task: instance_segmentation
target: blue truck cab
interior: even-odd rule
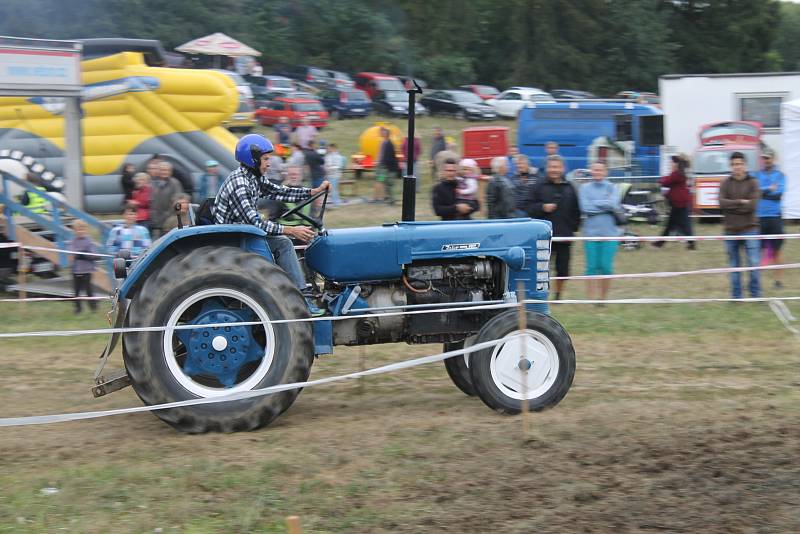
[[[544,164],[546,143],[553,141],[559,144],[559,154],[566,160],[567,172],[588,168],[595,161],[606,161],[612,176],[630,175],[653,176],[660,174],[660,148],[663,143],[663,113],[655,106],[623,102],[564,102],[560,103],[531,103],[520,111],[518,126],[518,150],[529,157],[532,165],[539,167]]]

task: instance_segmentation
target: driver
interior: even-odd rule
[[[299,202],[328,189],[330,185],[327,180],[314,189],[279,185],[269,181],[265,175],[269,169],[269,158],[274,149],[270,141],[258,134],[249,134],[239,139],[235,151],[235,159],[242,165],[230,173],[221,186],[215,200],[213,211],[216,224],[249,224],[260,228],[266,232],[266,241],[278,265],[283,268],[298,288],[305,294],[306,282],[290,237],[303,242],[309,242],[315,235],[314,230],[307,226],[289,226],[263,219],[256,208],[258,199],[262,197],[287,202]],[[314,305],[306,294],[306,299],[311,315],[322,315],[322,311]]]

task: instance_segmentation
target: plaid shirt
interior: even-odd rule
[[[111,254],[115,254],[121,250],[129,250],[131,259],[137,257],[146,249],[150,246],[151,242],[150,236],[148,230],[144,227],[140,225],[125,226],[123,223],[112,228],[107,243],[107,249]]]
[[[279,235],[283,233],[284,225],[264,219],[257,211],[257,202],[260,197],[265,197],[285,202],[295,203],[308,198],[311,194],[311,189],[304,187],[292,187],[276,184],[270,181],[264,176],[257,177],[247,168],[241,166],[229,175],[221,186],[214,205],[214,219],[217,224],[249,224],[262,229],[269,235]]]

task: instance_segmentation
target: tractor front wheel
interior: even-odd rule
[[[493,318],[482,327],[475,340],[475,344],[496,340],[503,341],[497,345],[471,354],[469,367],[474,388],[481,400],[491,408],[504,413],[516,414],[520,412],[523,402],[527,402],[529,411],[539,411],[557,404],[567,393],[573,381],[576,365],[576,357],[570,337],[559,323],[550,316],[528,311],[526,315],[526,329],[519,331],[519,317],[517,311],[509,310]]]
[[[312,329],[310,322],[273,323],[280,320],[309,317],[303,297],[282,270],[262,257],[233,247],[204,247],[173,259],[149,277],[131,304],[129,318],[131,327],[163,326],[166,330],[128,333],[124,335],[124,361],[135,391],[147,406],[191,399],[212,398],[282,384],[307,381],[313,359]],[[214,431],[228,432],[255,429],[269,424],[292,404],[300,391],[296,389],[257,397],[154,411],[156,415],[179,430],[191,433]],[[229,326],[225,323],[253,323]]]
[[[475,392],[470,373],[469,364],[471,354],[465,354],[461,356],[455,356],[444,360],[445,367],[448,375],[459,390],[469,396],[474,396]],[[444,344],[444,351],[447,352],[457,350],[471,346],[474,342],[475,336],[471,336],[465,340]]]

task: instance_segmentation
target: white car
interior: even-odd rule
[[[519,112],[526,104],[534,102],[539,103],[547,102],[554,103],[555,99],[548,93],[539,89],[533,88],[522,88],[514,89],[512,88],[501,93],[494,98],[484,101],[490,106],[502,117],[516,118]]]

